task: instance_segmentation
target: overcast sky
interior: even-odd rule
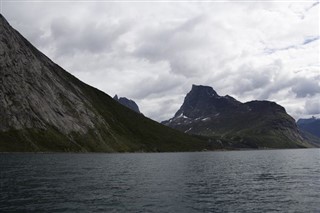
[[[275,101],[286,108],[288,113],[295,118],[320,115],[320,86],[319,1],[273,2],[260,1],[234,2],[135,2],[115,2],[84,1],[80,3],[75,1],[52,1],[48,2],[34,1],[9,1],[2,1],[2,13],[10,23],[15,28],[37,47],[55,62],[83,81],[113,96],[117,94],[134,100],[146,116],[158,121],[169,119],[180,107],[186,94],[191,88],[192,84],[210,85],[221,95],[228,94],[243,102],[251,100],[266,100]]]

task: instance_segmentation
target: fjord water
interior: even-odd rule
[[[65,212],[191,212],[271,212],[275,211],[288,212],[316,212],[320,210],[320,149],[301,149],[299,150],[274,150],[181,153],[148,153],[126,154],[0,154],[0,166],[1,172],[0,181],[0,212],[12,211]]]

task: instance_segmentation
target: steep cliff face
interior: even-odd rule
[[[214,116],[218,113],[226,112],[231,110],[235,111],[244,112],[248,111],[248,108],[241,104],[240,102],[229,96],[223,97],[219,96],[211,87],[199,85],[200,86],[193,85],[191,90],[186,96],[183,104],[174,116],[176,117],[182,114],[189,118],[195,119],[200,117],[209,116]]]
[[[1,108],[0,115],[2,120],[0,124],[0,130],[4,131],[12,129],[37,128],[45,130],[47,126],[51,126],[62,132],[67,134],[73,131],[84,133],[98,125],[106,126],[100,115],[94,112],[93,106],[83,93],[80,88],[68,79],[70,76],[64,74],[62,69],[38,51],[6,22],[4,18],[0,16],[0,77],[1,92],[0,94]]]
[[[0,151],[101,151],[105,152],[126,151],[167,151],[200,150],[204,148],[205,144],[198,140],[174,131],[128,109],[115,101],[106,94],[83,83],[65,71],[40,52],[7,23],[4,17],[0,14],[0,140]]]
[[[273,102],[265,101],[253,101],[245,103],[240,102],[230,96],[219,96],[211,87],[205,86],[199,86],[193,85],[191,90],[186,96],[183,104],[174,117],[162,123],[168,126],[186,133],[208,137],[211,141],[220,143],[222,147],[255,148],[283,148],[306,147],[312,146],[303,140],[293,118],[287,114],[283,107]]]

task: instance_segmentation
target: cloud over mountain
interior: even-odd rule
[[[135,100],[145,115],[157,120],[165,120],[172,116],[182,102],[184,96],[193,84],[210,85],[221,94],[230,94],[242,101],[254,99],[266,99],[279,102],[296,118],[312,114],[319,114],[317,107],[319,100],[319,74],[320,70],[319,57],[319,4],[315,1],[308,1],[304,3],[280,2],[249,2],[245,3],[233,2],[188,2],[154,3],[120,2],[116,3],[98,2],[82,2],[77,4],[68,2],[7,2],[3,3],[2,12],[12,24],[43,52],[82,80],[112,95],[120,94]]]

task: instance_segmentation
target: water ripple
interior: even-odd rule
[[[48,212],[76,212],[80,211],[89,212],[319,212],[320,188],[320,154],[319,149],[305,149],[301,150],[279,150],[224,152],[178,153],[114,154],[0,154],[0,212],[14,211],[21,212],[29,211]]]

